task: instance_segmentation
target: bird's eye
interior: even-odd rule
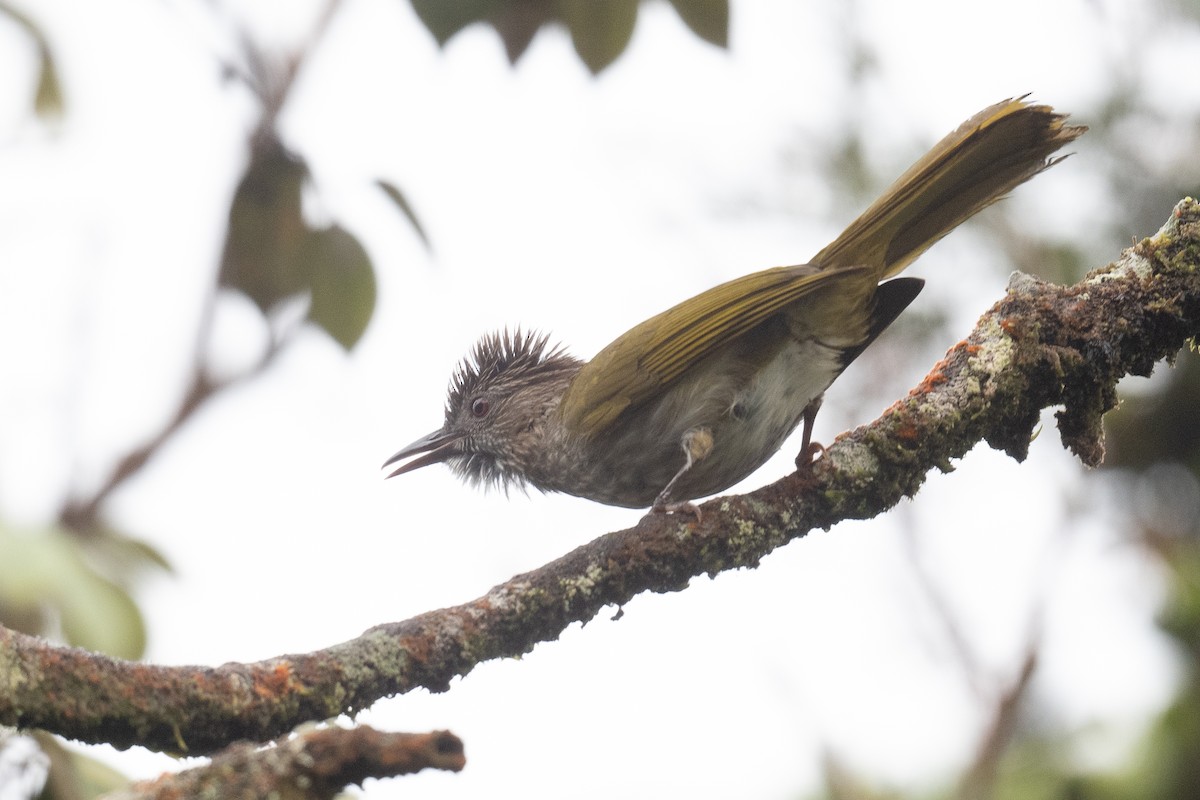
[[[471,412],[475,418],[482,418],[486,416],[490,409],[490,404],[488,400],[484,398],[477,398],[472,401],[471,408]]]

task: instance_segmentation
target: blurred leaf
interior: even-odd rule
[[[35,112],[44,119],[56,119],[62,116],[64,105],[59,77],[55,63],[48,48],[39,46],[40,72],[35,97]]]
[[[699,37],[722,48],[728,47],[729,5],[728,0],[669,0],[685,24]]]
[[[470,23],[489,22],[502,40],[510,62],[515,64],[524,53],[538,30],[547,24],[561,20],[570,31],[576,52],[594,75],[613,62],[625,49],[631,38],[636,21],[638,0],[473,0],[411,0],[415,13],[441,46]],[[725,38],[728,10],[724,0],[694,0],[678,11],[687,24],[701,36],[712,41]],[[721,22],[722,7],[726,22]]]
[[[35,112],[44,119],[56,119],[62,115],[64,103],[57,67],[47,41],[39,29],[30,18],[15,9],[6,2],[0,1],[0,13],[7,15],[28,33],[37,47],[39,63],[39,72],[34,104]]]
[[[56,611],[65,637],[70,644],[128,659],[140,658],[145,646],[145,625],[139,610],[126,591],[91,568],[83,556],[79,540],[57,529],[22,533],[0,526],[0,605],[17,609],[34,609],[48,606]]]
[[[305,222],[302,212],[302,193],[310,172],[304,160],[289,152],[274,135],[256,148],[232,203],[220,278],[221,285],[241,291],[251,299],[266,316],[282,302],[308,294],[310,298],[308,317],[347,349],[353,347],[365,329],[374,310],[376,286],[373,268],[362,245],[339,225],[318,229]],[[399,190],[384,188],[416,225],[416,220]]]
[[[491,0],[411,0],[412,7],[420,20],[433,36],[440,46],[444,46],[451,37],[472,23],[485,20],[497,4]]]
[[[525,51],[539,27],[555,19],[551,0],[411,0],[415,13],[441,46],[462,29],[476,22],[488,22],[496,31],[504,44],[510,63],[515,63]]]
[[[0,624],[8,628],[31,635],[43,635],[47,629],[49,621],[46,609],[40,606],[21,604],[14,604],[4,593],[0,592]]]
[[[1159,364],[1157,370],[1166,371],[1152,387],[1156,390],[1149,394],[1127,393],[1118,408],[1106,415],[1104,421],[1107,452],[1103,467],[1144,469],[1159,461],[1172,461],[1184,464],[1200,475],[1200,427],[1195,424],[1196,410],[1200,405],[1200,356],[1190,351],[1178,353],[1174,368]]]
[[[431,243],[413,209],[400,189],[390,182],[380,179],[375,182],[401,211],[413,227],[427,250],[432,250]]]
[[[325,229],[310,231],[301,261],[305,271],[309,276],[311,300],[308,316],[311,321],[324,329],[348,351],[355,345],[367,327],[375,307],[376,287],[373,268],[365,250],[356,238],[337,225]]]
[[[539,29],[550,22],[562,21],[568,28],[577,54],[593,74],[597,74],[619,57],[627,47],[636,24],[639,0],[474,0],[410,0],[415,13],[441,46],[461,30],[476,22],[486,22],[492,25],[503,42],[510,62],[515,64],[524,53]],[[722,47],[728,43],[729,7],[728,0],[670,0],[684,23],[700,38]]]
[[[562,17],[570,32],[576,52],[594,75],[598,73],[613,62],[626,48],[632,36],[636,21],[638,8],[638,0],[612,0],[602,3],[591,0],[559,0],[559,7]]]
[[[43,731],[34,731],[33,734],[42,750],[50,758],[50,773],[42,799],[92,798],[128,785],[129,779],[113,768],[83,752],[70,747],[52,735]]]
[[[555,16],[551,0],[501,0],[495,2],[489,20],[505,45],[506,53],[511,64],[515,64],[528,47],[534,36],[541,26],[554,20]]]
[[[274,136],[254,149],[249,163],[232,201],[220,276],[220,285],[243,291],[266,315],[277,302],[301,293],[307,286],[298,256],[306,242],[309,230],[302,217],[302,190],[309,174],[306,163],[286,149]]]
[[[68,643],[96,652],[100,652],[127,659],[138,659],[145,651],[146,635],[144,621],[136,604],[124,589],[84,567],[76,572],[76,581],[60,583],[58,602],[63,633]]]
[[[107,576],[121,583],[135,578],[149,568],[168,573],[175,571],[164,555],[148,543],[125,535],[109,528],[104,529],[79,540],[89,562]]]

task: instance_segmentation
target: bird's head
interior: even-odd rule
[[[525,484],[530,468],[543,454],[546,422],[582,362],[566,354],[562,348],[550,345],[547,335],[519,331],[493,333],[481,339],[457,367],[450,381],[443,426],[400,450],[384,463],[385,468],[417,455],[388,474],[388,478],[442,461],[470,483],[507,488]]]

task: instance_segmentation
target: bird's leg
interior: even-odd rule
[[[685,463],[659,494],[651,508],[651,513],[688,513],[694,515],[699,522],[701,514],[699,507],[688,501],[671,502],[670,497],[672,489],[684,474],[697,462],[708,456],[712,450],[714,441],[711,430],[707,428],[695,428],[686,432],[682,438],[681,445],[685,455]]]
[[[795,460],[796,465],[799,470],[809,469],[817,456],[824,453],[825,449],[823,445],[811,441],[812,431],[816,415],[823,403],[823,393],[815,397],[805,408],[802,413],[803,427],[801,449]]]

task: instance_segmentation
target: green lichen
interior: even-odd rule
[[[560,584],[564,590],[564,608],[569,609],[575,597],[590,598],[605,575],[604,569],[597,562],[590,562],[583,574],[578,576],[560,579]]]
[[[1188,197],[1176,205],[1168,222],[1154,236],[1139,243],[1133,250],[1158,264],[1158,271],[1165,274],[1193,274],[1200,266],[1200,206],[1195,199]]]

